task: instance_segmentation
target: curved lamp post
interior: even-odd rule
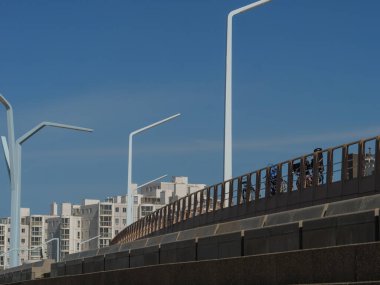
[[[154,123],[137,130],[134,131],[130,133],[129,137],[129,141],[128,162],[128,191],[127,212],[127,226],[133,223],[133,203],[132,198],[133,198],[131,186],[132,184],[132,146],[133,136],[140,133],[169,121],[181,115],[180,113],[174,115]]]
[[[59,238],[53,238],[45,242],[38,246],[30,248],[15,248],[8,251],[4,252],[0,254],[0,257],[4,256],[4,257],[14,251],[18,254],[16,255],[18,255],[20,251],[31,251],[35,250],[39,248],[43,248],[43,246],[55,240],[56,242],[56,261],[59,262],[60,260],[60,249]],[[4,259],[4,268],[6,268],[6,259]]]
[[[9,169],[11,184],[11,236],[10,245],[11,249],[19,248],[20,240],[20,217],[21,195],[21,160],[22,150],[21,145],[36,133],[46,126],[69,129],[79,131],[91,132],[94,130],[91,129],[51,122],[42,122],[22,136],[16,141],[14,137],[13,111],[12,107],[6,99],[0,94],[0,101],[5,107],[7,111],[7,118],[9,153],[6,153],[6,148],[3,143],[5,153],[5,157],[9,157]],[[13,267],[19,265],[17,251],[12,251],[10,257],[10,266]],[[6,141],[3,137],[2,142]]]
[[[227,26],[227,36],[226,59],[226,71],[225,94],[225,117],[224,140],[224,181],[228,180],[232,178],[232,21],[234,16],[242,13],[257,7],[271,1],[272,0],[261,0],[231,11],[228,15]]]
[[[102,236],[103,235],[97,235],[97,236],[89,238],[89,239],[82,241],[78,243],[79,248],[78,251],[76,245],[74,248],[74,253],[79,252],[77,251],[81,252],[82,251],[81,249],[81,245],[85,243],[89,242]]]
[[[136,190],[144,187],[145,186],[146,186],[152,183],[160,180],[168,176],[167,175],[166,173],[165,175],[163,175],[159,177],[154,179],[142,184],[143,185],[139,185],[136,189]]]

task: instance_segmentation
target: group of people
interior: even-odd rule
[[[277,182],[281,183],[280,185],[279,192],[286,192],[287,186],[287,181],[282,178],[278,179],[278,167],[275,165],[270,167],[269,172],[270,195],[273,196],[277,193]],[[324,167],[322,150],[323,149],[319,148],[314,149],[314,153],[317,152],[317,161],[318,181],[318,185],[323,184],[324,182]],[[309,160],[305,158],[305,186],[310,188],[313,184],[313,175],[314,159]],[[293,174],[297,177],[296,184],[298,189],[300,189],[301,163],[293,163]],[[242,196],[244,203],[246,199],[247,185],[247,181],[242,181]],[[254,186],[252,185],[250,186],[251,194],[251,200],[254,200],[255,190]]]

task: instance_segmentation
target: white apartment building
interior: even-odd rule
[[[10,223],[10,219],[8,218],[1,218],[0,221],[0,269],[4,269],[4,263],[8,264],[7,261],[9,262],[9,256],[5,253],[10,250],[9,249],[10,235],[10,229],[9,225]]]
[[[58,216],[48,220],[48,234],[50,237],[59,238],[61,245],[61,257],[66,255],[84,250],[94,249],[104,247],[109,245],[111,240],[126,226],[126,218],[127,196],[118,196],[109,198],[104,201],[89,199],[84,199],[81,205],[73,205],[70,203],[61,203],[60,210],[58,214],[58,207],[54,202],[51,208],[57,212],[51,213]],[[51,255],[55,255],[52,248]]]
[[[134,222],[142,218],[167,204],[177,200],[185,196],[193,193],[206,187],[206,184],[192,184],[188,183],[188,177],[172,177],[172,180],[169,182],[160,182],[152,183],[135,191],[136,193],[134,196]]]
[[[111,240],[127,225],[127,195],[107,198],[103,201],[90,199],[84,199],[80,205],[68,203],[62,203],[58,206],[56,202],[51,205],[50,215],[30,215],[29,208],[23,208],[21,212],[21,237],[19,255],[22,263],[36,261],[41,259],[41,254],[45,257],[56,259],[57,241],[45,243],[54,238],[59,238],[60,244],[60,254],[61,258],[66,255],[81,251],[105,247],[109,245]],[[206,187],[206,184],[188,184],[188,177],[173,177],[170,182],[155,182],[140,188],[133,184],[134,194],[134,222],[169,203]],[[10,231],[10,218],[2,218],[0,222],[0,268],[4,266],[4,263],[8,264],[9,255],[3,253],[9,251]],[[33,251],[29,249],[39,247]]]
[[[46,255],[46,246],[43,245],[48,240],[47,229],[47,225],[46,220],[51,216],[43,215],[30,215],[30,208],[21,208],[20,246],[17,250],[21,263],[37,261],[41,259],[41,246],[42,248],[42,254]],[[11,230],[10,223],[10,218],[0,218],[0,268],[4,268],[9,263],[10,237]]]

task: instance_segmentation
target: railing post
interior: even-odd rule
[[[187,218],[185,219],[189,219],[190,218],[191,208],[191,198],[192,200],[191,195],[190,193],[187,197],[188,197],[188,203],[187,207],[186,216]]]
[[[181,215],[181,221],[184,221],[185,219],[186,203],[186,197],[185,197],[180,200],[182,200]]]
[[[167,206],[165,206],[163,212],[164,212],[163,221],[163,228],[164,230],[167,226]]]
[[[291,160],[289,161],[288,162],[288,179],[287,183],[288,193],[293,191],[293,182],[294,176],[293,165],[293,161]]]
[[[348,164],[347,162],[348,154],[348,149],[347,145],[343,145],[342,148],[342,162],[341,170],[342,168],[341,176],[341,180],[343,184],[348,178],[348,173],[347,168]]]
[[[276,164],[277,169],[276,186],[276,194],[282,193],[281,192],[282,182],[282,164],[278,164],[277,166]]]
[[[247,176],[246,186],[245,205],[247,208],[250,204],[251,202],[250,200],[251,194],[252,188],[253,190],[252,183],[251,179],[252,173],[249,173]]]
[[[177,206],[176,207],[176,222],[177,224],[180,220],[180,207],[181,203],[180,205],[180,200],[177,200],[176,202]]]
[[[207,192],[206,197],[206,213],[210,212],[210,195],[211,187],[207,187],[206,194]]]
[[[157,213],[157,220],[156,227],[156,231],[159,231],[161,228],[161,209],[159,209],[159,211]]]
[[[194,201],[193,210],[194,210],[193,214],[194,218],[197,214],[196,215],[197,210],[197,206],[198,202],[197,197],[197,192],[196,192],[192,194],[194,195]]]
[[[153,232],[157,231],[157,227],[158,217],[159,211],[156,210],[154,213],[154,221],[152,231]]]
[[[327,172],[327,177],[326,182],[327,184],[331,184],[332,183],[333,173],[333,163],[334,165],[333,157],[333,153],[332,149],[328,149],[328,153]]]
[[[306,177],[305,160],[305,156],[302,156],[300,160],[300,189],[298,190],[304,190],[306,187]]]
[[[145,217],[140,220],[141,221],[140,225],[141,224],[140,228],[139,237],[140,239],[143,235],[144,237],[145,225],[146,219]]]
[[[173,217],[172,204],[168,204],[167,207],[168,211],[167,216],[167,228],[171,226],[173,223]]]
[[[238,205],[242,204],[242,177],[240,176],[237,181],[238,182],[237,193],[237,205]]]
[[[157,217],[156,230],[157,231],[159,231],[161,228],[162,210],[162,209],[161,207],[158,211]]]
[[[172,202],[170,207],[171,211],[171,218],[172,216],[171,221],[172,219],[171,224],[172,225],[174,225],[176,221],[176,201],[175,201],[173,202]]]
[[[221,196],[221,209],[224,209],[225,205],[225,189],[226,185],[225,187],[226,183],[224,182],[222,183]]]
[[[204,197],[204,191],[203,189],[199,191],[200,193],[200,204],[199,202],[200,206],[200,212],[199,210],[200,216],[203,212],[204,199],[203,195]]]
[[[154,232],[155,219],[156,213],[157,212],[152,212],[154,213],[150,214],[150,222],[149,233],[150,235],[153,231]]]
[[[146,235],[149,235],[151,231],[150,232],[151,228],[151,215],[150,213],[147,217],[147,224]]]
[[[218,197],[218,187],[216,186],[212,186],[214,190],[213,193],[213,212],[217,211],[216,210]]]
[[[261,171],[263,170],[258,170],[256,173],[256,183],[255,200],[258,201],[256,200],[260,199],[261,183]]]
[[[319,152],[317,151],[316,150],[313,154],[313,163],[312,167],[313,171],[313,185],[314,191],[315,191],[319,184],[319,163],[318,156]]]
[[[229,187],[229,194],[228,207],[232,207],[233,197],[233,184],[234,180],[232,178],[231,181],[230,179],[228,183]]]
[[[359,143],[358,160],[358,179],[360,179],[364,176],[365,158],[365,143],[361,140]]]
[[[380,190],[380,137],[379,135],[376,139],[376,143],[375,158],[375,191],[379,192]]]
[[[266,175],[265,178],[265,198],[271,197],[270,196],[270,171],[270,167],[267,167],[265,170]]]

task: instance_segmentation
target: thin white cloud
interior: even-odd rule
[[[298,146],[311,143],[318,144],[328,144],[340,141],[342,144],[351,142],[351,140],[358,140],[364,138],[380,135],[380,127],[373,127],[371,128],[338,132],[332,132],[313,134],[298,135],[294,136],[265,139],[263,140],[253,140],[239,141],[234,144],[235,149],[240,150],[268,150],[271,148],[291,146]]]
[[[307,144],[334,146],[335,143],[341,144],[346,143],[363,138],[371,137],[380,134],[380,127],[373,127],[365,129],[336,132],[330,132],[314,134],[308,134],[275,138],[239,140],[233,143],[234,151],[277,151],[287,149],[298,148]],[[215,140],[205,140],[200,139],[180,144],[167,143],[142,146],[134,150],[135,154],[182,154],[190,154],[198,152],[221,152],[223,148],[223,142]],[[128,153],[128,145],[124,146],[118,146],[86,148],[75,150],[72,149],[35,151],[29,154],[29,156],[36,157],[46,156],[55,157],[93,157],[97,158],[104,157],[118,157],[122,156],[127,157]]]

